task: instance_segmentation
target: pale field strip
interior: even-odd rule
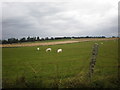
[[[1,44],[0,47],[19,47],[32,46],[38,46],[51,45],[63,44],[72,43],[82,42],[91,41],[98,41],[102,40],[100,41],[107,40],[115,40],[118,38],[103,38],[105,39],[101,38],[103,39],[90,38],[88,39],[75,39],[66,41],[62,41],[48,42],[43,42],[33,43],[35,42],[31,43],[23,43],[9,44]]]

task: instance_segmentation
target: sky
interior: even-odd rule
[[[0,15],[0,19],[2,22],[2,39],[15,38],[19,38],[31,36],[48,37],[70,36],[117,36],[118,34],[118,1],[116,0],[71,0],[67,0],[59,2],[57,2],[57,0],[53,2],[52,1],[48,1],[36,2],[32,0],[29,0],[32,2],[2,2],[2,18]]]

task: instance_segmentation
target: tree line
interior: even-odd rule
[[[0,40],[0,43],[3,44],[9,44],[16,43],[29,42],[42,41],[49,40],[53,40],[66,39],[74,39],[87,38],[107,38],[104,36],[90,36],[80,37],[76,37],[72,36],[74,37],[49,37],[51,38],[47,37],[43,38],[37,37],[29,37],[25,38],[25,37],[19,39],[15,38],[9,38],[6,40]]]

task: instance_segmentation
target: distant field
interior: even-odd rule
[[[101,87],[105,88],[112,87],[118,87],[118,82],[119,84],[118,77],[118,41],[116,40],[106,40],[102,41],[97,41],[79,42],[68,44],[53,45],[45,46],[39,46],[40,47],[40,51],[35,50],[38,46],[26,47],[11,47],[3,48],[2,54],[2,65],[3,73],[2,71],[3,77],[3,87],[9,88],[10,87],[30,88],[32,87],[39,88],[43,87],[44,88],[48,87],[51,88],[55,87],[64,88],[69,88],[74,87],[72,88],[79,87]],[[98,43],[99,45],[99,50],[95,67],[95,71],[94,73],[91,82],[88,76],[89,66],[91,55],[92,47],[94,43]],[[64,52],[60,53],[56,53],[57,48],[62,48]],[[52,49],[52,52],[45,52],[45,49],[49,47],[53,48]],[[103,44],[100,43],[103,42]]]
[[[50,45],[64,44],[70,43],[81,42],[89,41],[93,41],[106,40],[115,40],[118,38],[83,38],[79,39],[67,39],[53,40],[48,40],[42,41],[28,42],[19,43],[7,44],[0,44],[0,47],[24,47],[27,46],[25,47],[32,46],[37,46]]]

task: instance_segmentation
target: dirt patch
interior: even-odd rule
[[[32,46],[36,46],[49,45],[53,45],[62,44],[73,43],[82,42],[89,41],[93,41],[106,40],[114,40],[118,38],[106,38],[102,39],[92,38],[90,39],[76,39],[65,41],[61,41],[49,42],[45,42],[33,43],[35,42],[31,43],[23,43],[19,44],[21,43],[13,44],[4,44],[0,45],[0,47],[19,47]]]

